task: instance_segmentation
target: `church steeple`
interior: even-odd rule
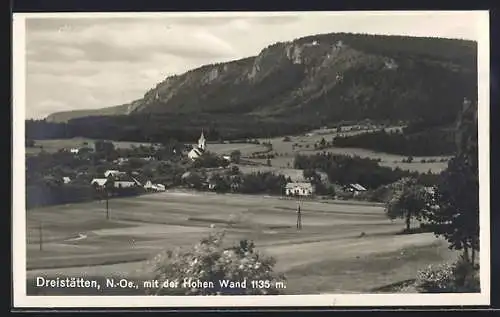
[[[204,150],[205,150],[206,146],[206,139],[205,139],[203,130],[202,128],[200,139],[199,137],[198,143],[198,147]]]

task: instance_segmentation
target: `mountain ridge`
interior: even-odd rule
[[[312,124],[322,124],[327,121],[370,119],[410,120],[423,117],[444,116],[453,121],[464,96],[474,99],[477,89],[477,43],[472,41],[448,39],[344,33],[329,33],[308,36],[286,42],[279,42],[262,49],[258,55],[222,63],[204,65],[181,74],[170,76],[146,92],[143,97],[128,104],[94,110],[67,111],[51,114],[45,119],[50,122],[66,122],[79,118],[95,116],[113,116],[183,114],[203,114],[216,117],[222,114],[273,120],[306,121]]]

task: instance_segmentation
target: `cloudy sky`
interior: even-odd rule
[[[227,61],[258,54],[261,49],[276,42],[292,40],[299,37],[321,33],[342,32],[444,37],[477,40],[479,31],[479,19],[477,15],[465,12],[420,14],[414,13],[379,13],[375,14],[359,13],[349,14],[345,13],[296,13],[260,16],[255,14],[216,16],[205,15],[191,16],[167,15],[148,17],[77,17],[53,16],[49,18],[33,17],[26,18],[26,118],[41,118],[58,111],[99,108],[123,104],[142,97],[145,92],[170,75],[182,73],[190,69],[209,63]]]

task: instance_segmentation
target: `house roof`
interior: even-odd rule
[[[96,178],[91,181],[91,184],[97,183],[98,185],[103,186],[106,184],[107,180],[106,178]]]
[[[361,185],[359,184],[350,184],[351,187],[359,191],[366,191],[367,189]]]
[[[303,188],[312,188],[312,184],[311,183],[303,182],[294,182],[292,183],[287,183],[286,186],[287,189],[296,188],[296,187]]]

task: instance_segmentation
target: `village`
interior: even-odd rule
[[[79,169],[66,169],[66,173],[59,171],[51,174],[49,170],[37,170],[39,174],[45,173],[42,180],[57,182],[62,188],[77,184],[82,186],[87,182],[89,188],[95,190],[99,199],[106,195],[110,197],[117,195],[122,196],[159,192],[163,192],[169,189],[187,189],[231,193],[239,193],[244,186],[245,174],[265,173],[269,165],[269,158],[259,166],[258,160],[251,160],[256,154],[266,157],[269,148],[251,153],[246,158],[238,148],[239,144],[235,144],[226,151],[218,149],[216,153],[210,150],[202,130],[199,140],[194,146],[173,146],[167,162],[158,155],[161,151],[165,152],[165,146],[154,144],[148,147],[141,145],[135,152],[125,151],[125,156],[119,156],[120,149],[115,149],[112,142],[96,141],[93,147],[87,142],[80,147],[64,148],[58,150],[54,156],[63,158],[62,160],[90,161],[95,162],[98,156],[97,168],[92,171]],[[368,190],[361,184],[353,183],[337,185],[328,192],[324,190],[317,192],[318,183],[328,183],[328,175],[320,170],[310,173],[288,168],[276,168],[272,174],[279,179],[279,188],[274,187],[270,190],[263,189],[264,193],[287,197],[301,197],[305,199],[314,199],[318,194],[323,198],[333,199],[341,197],[355,198]],[[161,166],[176,161],[183,167],[175,170],[171,169],[166,173],[177,174],[161,178],[155,176],[146,166],[155,166],[154,170],[161,170]],[[259,193],[253,190],[246,190],[250,193]],[[309,138],[314,133],[307,133]],[[32,182],[28,179],[28,185]]]

